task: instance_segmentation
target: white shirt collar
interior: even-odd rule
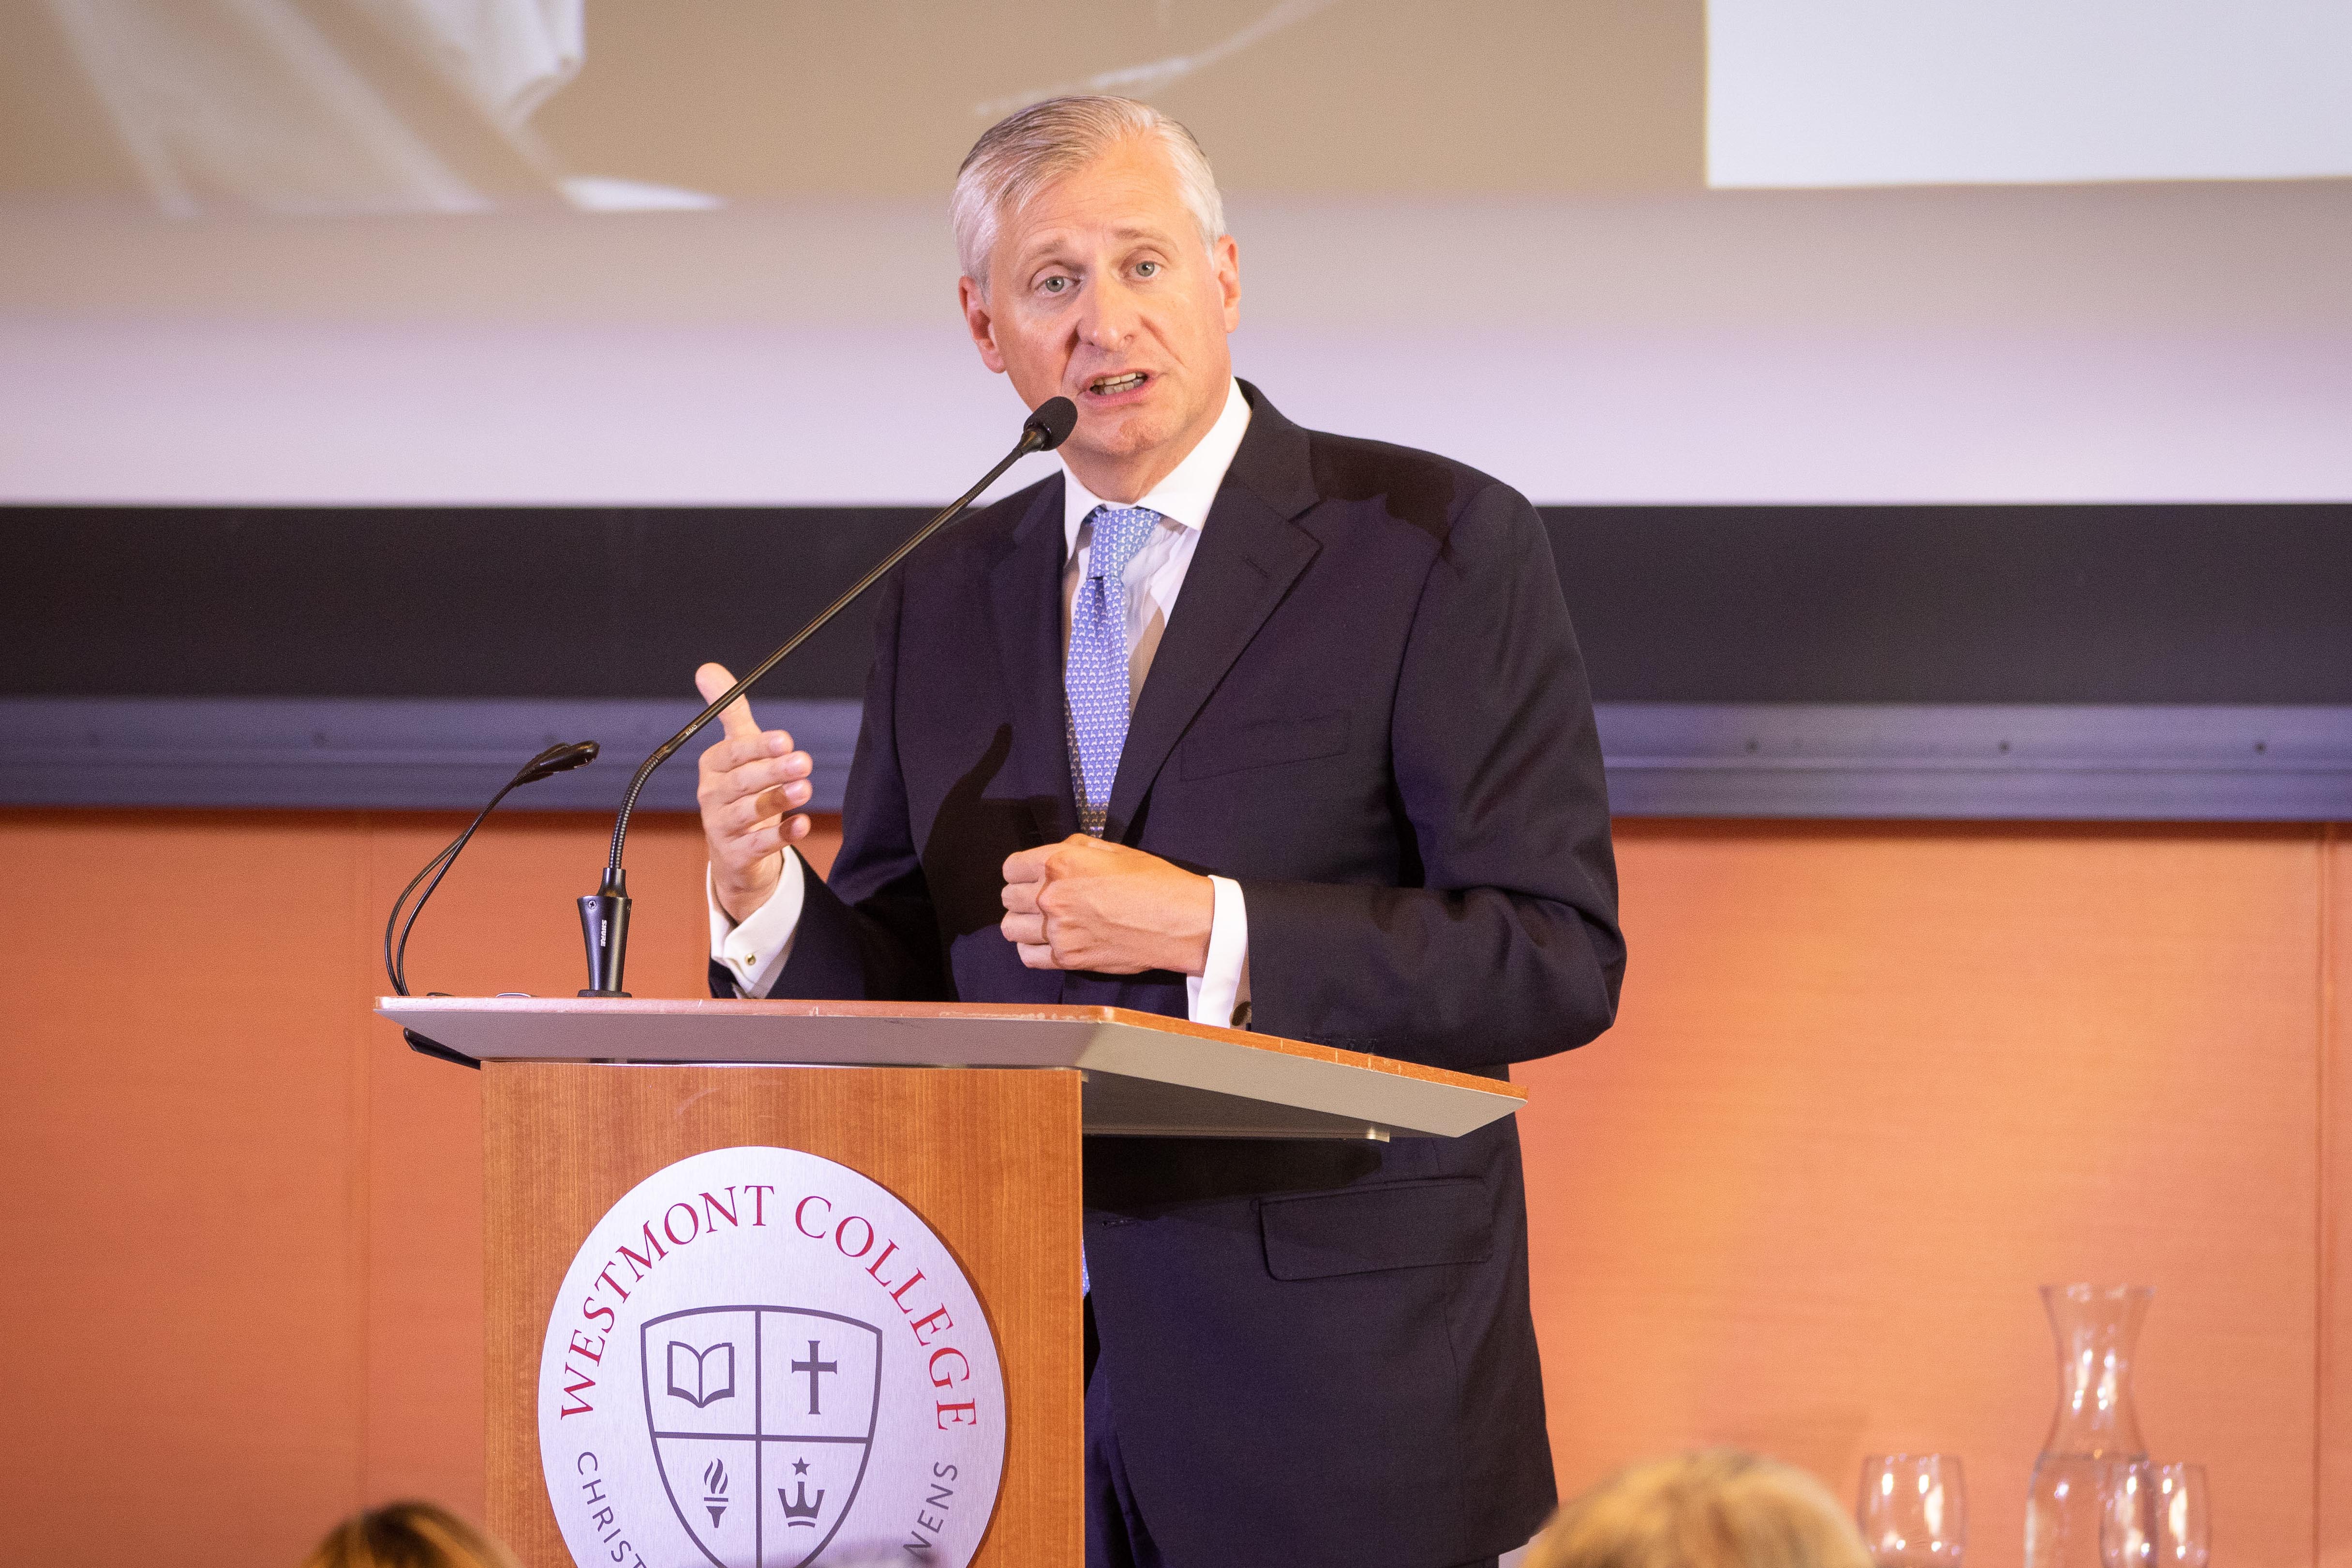
[[[1188,529],[1202,528],[1245,432],[1252,413],[1236,380],[1229,384],[1228,399],[1214,426],[1164,479],[1133,505],[1147,508]],[[1092,494],[1065,463],[1065,560],[1075,555],[1080,525],[1098,505],[1119,505]]]

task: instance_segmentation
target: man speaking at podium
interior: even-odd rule
[[[952,199],[963,314],[981,357],[1032,406],[1063,395],[1079,408],[1056,475],[969,517],[886,580],[837,860],[820,880],[789,847],[806,833],[811,761],[738,703],[701,763],[700,807],[710,847],[714,986],[720,994],[1116,1005],[1485,1074],[1587,1042],[1611,1023],[1623,963],[1602,771],[1584,674],[1544,531],[1529,502],[1500,482],[1431,454],[1302,430],[1232,373],[1227,337],[1239,321],[1239,263],[1208,163],[1188,132],[1139,102],[1091,97],[1039,103],[991,128],[965,160]],[[1087,1393],[1088,1566],[1441,1568],[1487,1563],[1529,1538],[1556,1500],[1528,1289],[1524,1196],[1516,1127],[1508,1119],[1465,1137],[1391,1142],[1089,1139],[1083,1242],[1095,1346]],[[732,679],[707,665],[697,679],[715,697]]]

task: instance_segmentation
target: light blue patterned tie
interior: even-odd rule
[[[1105,832],[1107,811],[1129,725],[1131,695],[1129,651],[1126,638],[1127,591],[1122,574],[1161,521],[1160,514],[1145,508],[1099,505],[1087,517],[1092,528],[1087,571],[1075,596],[1065,673],[1066,727],[1073,784],[1083,830],[1097,837]],[[1083,1245],[1080,1257],[1082,1294],[1091,1293]]]
[[[1092,531],[1087,571],[1075,596],[1065,675],[1067,733],[1073,784],[1082,826],[1088,835],[1101,837],[1129,720],[1130,696],[1129,659],[1126,635],[1128,592],[1122,574],[1162,518],[1146,508],[1099,505],[1089,515]]]

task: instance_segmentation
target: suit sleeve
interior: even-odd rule
[[[1525,498],[1496,483],[1477,493],[1458,515],[1423,584],[1400,669],[1391,730],[1393,776],[1408,845],[1400,887],[1242,880],[1248,907],[1254,1026],[1263,1031],[1465,1070],[1546,1056],[1589,1041],[1612,1022],[1624,965],[1605,783],[1587,681],[1542,523]]]
[[[909,828],[910,816],[898,752],[895,698],[903,605],[903,578],[896,573],[883,584],[876,621],[875,655],[868,679],[859,735],[845,795],[843,843],[827,878],[805,874],[803,901],[790,956],[776,976],[769,995],[815,1000],[947,1000],[953,999],[930,892]],[[722,965],[712,963],[713,994],[733,995],[731,978]]]

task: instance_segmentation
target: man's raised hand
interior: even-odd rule
[[[721,712],[723,737],[700,753],[698,799],[709,852],[714,890],[720,908],[739,924],[766,904],[781,876],[782,847],[804,838],[811,828],[808,816],[797,812],[813,797],[812,758],[795,749],[788,731],[758,730],[746,698],[740,698]],[[696,685],[708,703],[734,685],[733,674],[717,663],[706,663],[696,671]]]
[[[1027,967],[1127,973],[1162,969],[1197,976],[1204,972],[1216,901],[1211,880],[1148,853],[1080,834],[1061,842],[1015,853],[1004,862],[1001,931]]]

